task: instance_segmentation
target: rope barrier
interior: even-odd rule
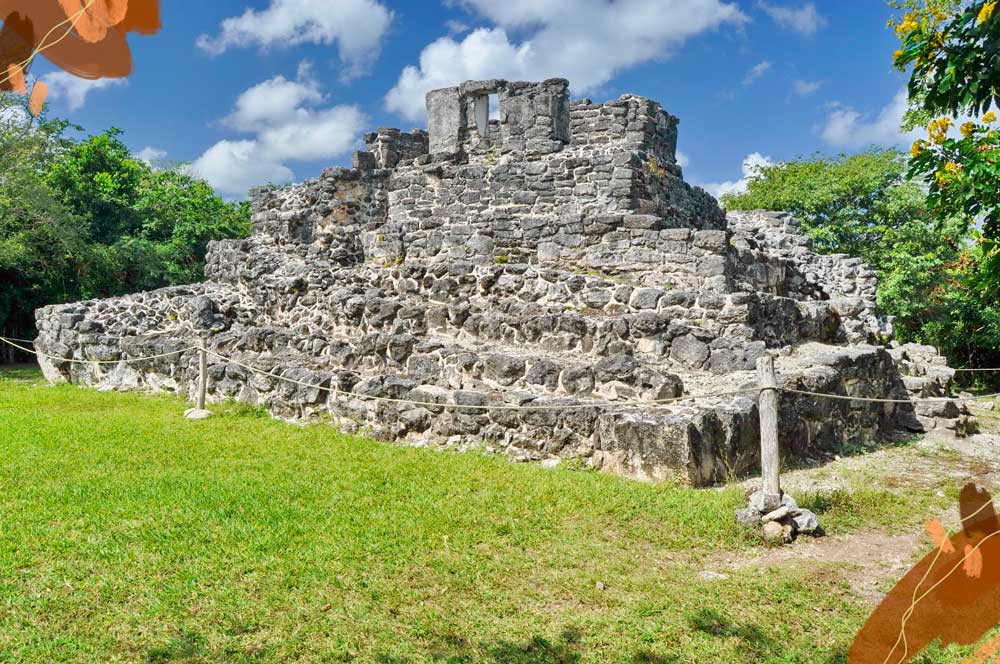
[[[0,340],[27,353],[57,361],[87,364],[117,364],[121,362],[137,362],[171,356],[192,350],[202,351],[226,362],[259,374],[312,389],[329,392],[335,395],[367,400],[450,409],[539,411],[552,410],[573,410],[593,408],[651,406],[687,401],[733,396],[759,392],[759,387],[654,400],[601,402],[536,406],[437,403],[361,394],[309,383],[260,369],[200,346],[192,346],[177,351],[144,357],[118,360],[82,360],[59,357],[22,347],[5,337],[0,337]]]
[[[368,400],[439,408],[489,410],[540,411],[555,410],[573,410],[594,408],[652,406],[694,400],[725,397],[760,392],[758,387],[736,390],[652,400],[590,402],[575,404],[532,406],[524,406],[500,404],[491,405],[487,404],[455,404],[419,401],[346,392],[333,388],[320,386],[259,369],[250,365],[238,361],[211,350],[199,347],[198,349],[232,364],[260,374],[313,389],[330,392],[335,396],[342,396]]]
[[[530,411],[575,410],[595,408],[614,408],[664,405],[681,402],[730,397],[761,392],[761,387],[756,387],[650,400],[585,402],[581,403],[552,405],[464,404],[442,403],[360,394],[299,380],[261,369],[201,346],[190,346],[179,350],[144,357],[115,360],[87,360],[58,357],[21,346],[13,339],[0,336],[0,341],[24,352],[56,361],[85,364],[111,364],[139,362],[168,357],[195,350],[211,355],[225,362],[258,374],[293,384],[330,393],[337,397],[341,396],[361,400],[403,404],[415,406],[448,409]],[[967,397],[918,397],[910,399],[879,398],[843,395],[785,388],[779,388],[780,392],[826,399],[875,403],[908,404],[923,402],[959,402],[1000,399],[1000,393]]]
[[[13,340],[5,337],[0,337],[0,341],[2,341],[10,346],[22,351],[37,356],[60,362],[83,364],[113,364],[138,362],[178,355],[191,350],[197,350],[198,347],[192,346],[179,350],[150,356],[135,358],[125,358],[117,360],[78,359],[61,357],[48,354],[21,346]]]
[[[922,402],[937,403],[935,402],[972,401],[994,399],[1000,398],[1000,393],[994,394],[965,397],[920,397],[909,399],[874,398],[813,392],[809,391],[781,388],[781,392],[840,400],[857,401],[877,403],[885,403],[908,404]]]

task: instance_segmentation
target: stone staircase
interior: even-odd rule
[[[642,479],[677,479],[702,486],[751,472],[759,465],[754,363],[766,352],[776,356],[780,383],[788,389],[862,397],[905,399],[946,395],[953,373],[932,348],[883,346],[891,330],[874,309],[874,272],[854,258],[816,255],[793,218],[779,213],[724,214],[706,193],[685,183],[675,161],[676,121],[651,101],[629,95],[609,104],[565,103],[565,81],[532,84],[482,81],[435,93],[431,133],[381,130],[366,137],[371,148],[355,156],[355,169],[332,169],[300,186],[255,191],[252,238],[212,243],[204,283],[38,310],[38,344],[46,377],[112,389],[155,389],[193,396],[198,386],[198,345],[209,348],[208,396],[264,406],[276,416],[294,420],[327,417],[342,428],[411,444],[486,448],[522,460],[580,459],[594,467]],[[901,430],[937,429],[962,434],[969,421],[958,404],[869,403],[784,393],[781,403],[781,442],[788,459],[817,459]],[[483,90],[500,90],[502,108],[517,109],[481,136],[469,115]],[[550,104],[527,115],[524,104]],[[719,395],[695,400],[669,401],[690,395]],[[534,116],[531,128],[515,126]]]

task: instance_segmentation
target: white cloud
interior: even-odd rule
[[[280,75],[249,88],[238,96],[233,112],[223,120],[225,124],[240,131],[249,132],[259,131],[283,122],[297,111],[302,104],[323,102],[325,98],[313,76],[312,66],[306,61],[299,65],[297,80],[289,80]]]
[[[771,69],[772,65],[770,61],[762,61],[750,69],[745,75],[743,81],[743,86],[750,86],[757,80],[763,76]]]
[[[224,124],[244,133],[254,134],[253,138],[240,140],[222,140],[211,147],[190,166],[190,171],[206,180],[218,190],[230,194],[245,194],[249,188],[267,183],[284,184],[294,180],[294,173],[285,162],[330,159],[350,152],[357,143],[366,121],[363,113],[352,104],[317,109],[317,104],[327,99],[312,76],[311,68],[304,62],[294,82],[278,75],[243,92],[236,100],[233,112],[224,119]]]
[[[212,54],[220,54],[232,47],[259,46],[263,48],[307,44],[328,45],[336,43],[342,60],[348,65],[348,76],[358,74],[377,57],[381,41],[388,31],[393,15],[379,0],[272,0],[267,8],[260,11],[248,8],[242,15],[224,19],[218,36],[201,35],[196,42],[199,47]]]
[[[263,156],[283,161],[288,160],[310,161],[330,158],[350,152],[358,142],[366,121],[363,113],[355,106],[336,106],[331,108],[315,110],[298,109],[291,119],[267,128],[258,134],[258,141]]]
[[[49,99],[65,99],[69,110],[74,111],[78,110],[84,106],[88,95],[92,92],[126,84],[128,79],[122,78],[104,78],[93,80],[80,78],[65,72],[52,72],[41,77],[41,80],[49,87]]]
[[[688,166],[690,162],[688,155],[680,150],[677,150],[675,156],[677,164],[682,168],[684,168]]]
[[[822,87],[823,83],[822,81],[811,81],[797,80],[793,82],[793,92],[799,96],[807,96],[815,93]]]
[[[805,35],[811,35],[827,24],[826,18],[819,14],[814,3],[810,1],[797,8],[776,5],[764,0],[758,0],[757,6],[776,22],[782,26]]]
[[[136,157],[145,162],[151,166],[163,160],[167,157],[167,152],[163,150],[150,146],[147,146],[136,153]]]
[[[904,133],[900,128],[903,116],[907,108],[907,92],[904,87],[896,93],[891,102],[875,114],[864,114],[849,106],[835,105],[829,112],[820,130],[820,134],[823,140],[833,147],[848,149],[857,149],[873,146],[895,146],[908,144],[923,132],[916,130]]]
[[[775,165],[773,159],[758,152],[754,152],[746,156],[742,162],[742,178],[738,180],[712,183],[696,183],[701,187],[717,198],[721,198],[724,194],[741,194],[746,192],[748,182],[758,176],[758,169]]]
[[[244,195],[250,188],[268,183],[283,184],[293,181],[294,173],[282,164],[260,158],[260,145],[253,140],[230,141],[225,139],[212,146],[189,167],[190,172],[206,180],[217,190],[224,193]]]
[[[908,97],[906,87],[899,90],[888,104],[876,113],[862,113],[847,105],[835,104],[830,109],[824,122],[819,128],[820,137],[831,146],[844,149],[859,149],[873,146],[884,147],[909,147],[917,138],[926,138],[926,129],[919,127],[904,132],[901,128],[905,112],[908,108]],[[976,118],[966,115],[961,115],[954,119],[954,125],[958,127],[965,122]],[[990,107],[996,112],[996,107]]]
[[[449,34],[453,36],[467,32],[472,28],[469,25],[461,21],[453,19],[446,21],[445,25],[448,30]]]
[[[734,3],[720,0],[511,0],[504,2],[489,0],[457,0],[463,7],[493,22],[495,26],[476,29],[458,41],[454,36],[443,37],[426,46],[419,57],[419,64],[403,69],[396,85],[386,96],[387,107],[411,120],[420,120],[424,115],[424,96],[428,90],[454,85],[469,79],[502,78],[521,80],[541,80],[552,77],[567,77],[577,92],[593,91],[623,69],[669,55],[689,38],[725,25],[741,25],[748,19]],[[529,33],[522,41],[510,38],[508,30]]]

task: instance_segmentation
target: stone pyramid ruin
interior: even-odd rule
[[[603,104],[569,100],[567,80],[539,82],[475,81],[427,94],[429,131],[378,130],[364,137],[368,148],[355,154],[352,168],[333,168],[298,186],[254,190],[252,237],[212,243],[204,283],[39,309],[37,347],[47,379],[115,389],[166,390],[193,398],[198,386],[198,344],[210,348],[208,398],[256,404],[287,420],[327,419],[347,430],[412,444],[480,447],[522,460],[578,459],[593,467],[643,479],[677,478],[701,486],[750,472],[760,466],[756,392],[670,403],[641,403],[688,395],[727,393],[755,387],[754,362],[764,353],[775,353],[780,384],[786,388],[850,396],[904,399],[945,395],[954,373],[932,347],[885,345],[892,331],[875,309],[875,272],[857,258],[815,254],[795,219],[779,212],[725,213],[707,192],[685,183],[675,157],[678,121],[653,100],[631,95]],[[780,442],[786,459],[817,459],[898,431],[939,430],[962,434],[969,418],[957,403],[870,403],[782,393]]]

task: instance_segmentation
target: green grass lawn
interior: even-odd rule
[[[734,527],[732,512],[744,499],[739,491],[645,485],[595,473],[512,464],[501,458],[394,446],[340,434],[330,425],[291,426],[234,406],[216,408],[219,416],[202,422],[182,419],[185,403],[173,398],[46,386],[33,370],[0,370],[0,662],[503,662],[839,662],[870,609],[860,604],[829,565],[785,567],[779,574],[751,566],[722,580],[699,579],[704,556],[758,546]],[[861,526],[870,503],[874,523],[886,506],[867,494],[855,504],[843,497],[825,518],[828,530]],[[924,505],[916,499],[908,507],[918,520]]]

